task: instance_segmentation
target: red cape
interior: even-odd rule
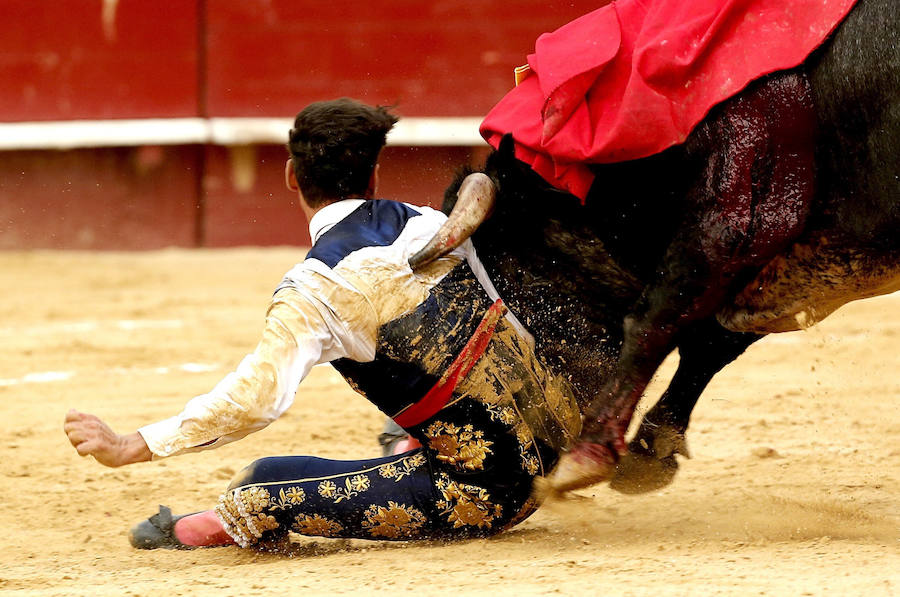
[[[496,149],[503,134],[513,133],[517,155],[550,183],[584,199],[594,178],[586,164],[618,162],[649,156],[682,142],[713,106],[741,91],[751,81],[769,73],[797,66],[828,37],[855,4],[856,0],[618,0],[537,38],[535,52],[527,57],[531,73],[490,111],[481,126],[481,135]]]

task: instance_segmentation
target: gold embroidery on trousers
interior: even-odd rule
[[[514,407],[483,403],[492,420],[497,421],[512,428],[519,444],[520,462],[523,470],[533,476],[539,473],[541,466],[539,458],[528,452],[534,446],[533,435]]]
[[[322,481],[318,486],[318,492],[321,497],[328,499],[333,499],[335,504],[339,503],[344,500],[348,500],[368,490],[370,486],[370,480],[366,475],[358,474],[350,478],[345,478],[343,487],[338,487],[333,481],[329,480]]]
[[[363,527],[368,530],[372,537],[383,537],[393,539],[413,537],[426,521],[425,515],[417,509],[403,504],[389,501],[387,507],[376,505],[369,506],[365,513],[365,519],[362,523]]]
[[[466,425],[461,428],[451,423],[444,423],[440,421],[435,421],[426,429],[425,434],[428,439],[428,447],[435,451],[437,459],[467,470],[482,470],[484,466],[484,461],[488,455],[493,453],[489,447],[494,442],[483,439],[483,432],[474,430],[473,425]]]
[[[442,515],[447,516],[448,522],[453,522],[453,528],[468,526],[479,528],[491,528],[494,519],[502,516],[502,506],[491,502],[490,494],[483,488],[451,481],[447,474],[442,474],[436,483],[444,498],[435,502]]]
[[[333,537],[343,530],[343,526],[339,523],[316,514],[314,515],[300,514],[295,517],[292,530],[300,534],[311,536]]]
[[[512,407],[493,404],[485,402],[484,404],[486,409],[490,415],[491,419],[499,422],[510,427],[516,424],[520,420],[515,411]]]
[[[424,455],[420,453],[404,458],[399,461],[382,465],[378,467],[378,471],[381,477],[391,479],[397,482],[409,475],[426,462]]]
[[[493,420],[514,428],[518,436],[522,427],[553,450],[564,449],[574,443],[580,432],[581,416],[571,387],[564,378],[553,375],[544,368],[524,339],[504,320],[500,320],[489,345],[483,356],[456,388],[455,395],[470,398],[483,404]]]
[[[538,459],[534,455],[530,454],[523,450],[522,449],[520,456],[522,467],[529,475],[534,476],[540,471],[540,465]]]
[[[279,499],[273,500],[270,507],[274,509],[284,510],[289,508],[294,505],[298,505],[304,502],[306,498],[305,491],[299,487],[291,487],[286,490],[282,487],[279,491]]]

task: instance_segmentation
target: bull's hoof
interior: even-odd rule
[[[620,458],[616,468],[615,474],[610,483],[610,488],[624,494],[639,494],[658,490],[670,484],[678,471],[678,463],[674,455],[659,460],[655,455],[649,455],[640,453],[628,452]]]
[[[657,490],[671,484],[678,470],[678,464],[675,454],[681,454],[689,458],[690,456],[685,437],[682,432],[667,425],[650,427],[642,427],[636,438],[630,443],[628,452],[621,457],[616,467],[615,474],[610,483],[610,488],[625,494],[639,494]]]
[[[542,497],[548,497],[591,486],[610,479],[614,473],[617,456],[608,446],[589,442],[578,442],[571,451],[563,455],[550,476],[536,486],[536,492]]]

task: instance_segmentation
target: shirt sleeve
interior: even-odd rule
[[[262,337],[254,352],[244,357],[235,371],[230,373],[209,392],[191,399],[180,414],[138,429],[154,456],[163,457],[213,448],[242,438],[267,426],[289,408],[299,385],[314,365],[347,356],[365,359],[368,353],[373,355],[377,327],[365,296],[353,288],[312,272],[302,272],[303,282],[287,277],[270,304]],[[334,305],[354,307],[355,317],[340,317]],[[323,300],[323,296],[334,300]]]

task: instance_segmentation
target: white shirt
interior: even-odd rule
[[[409,219],[394,242],[386,246],[365,246],[348,254],[332,267],[314,258],[308,258],[288,271],[269,305],[262,338],[255,350],[209,392],[189,400],[181,414],[138,429],[154,456],[162,457],[212,448],[237,440],[268,425],[290,408],[299,385],[313,366],[341,358],[367,362],[374,359],[379,327],[413,310],[426,299],[431,288],[462,260],[466,260],[492,300],[499,297],[469,241],[445,257],[415,272],[409,267],[408,258],[424,246],[447,218],[443,213],[427,207],[408,206],[420,214]],[[363,205],[364,200],[351,199],[330,204],[319,210],[310,221],[310,236],[314,245],[325,232]],[[531,341],[530,337],[510,313],[510,321]]]

